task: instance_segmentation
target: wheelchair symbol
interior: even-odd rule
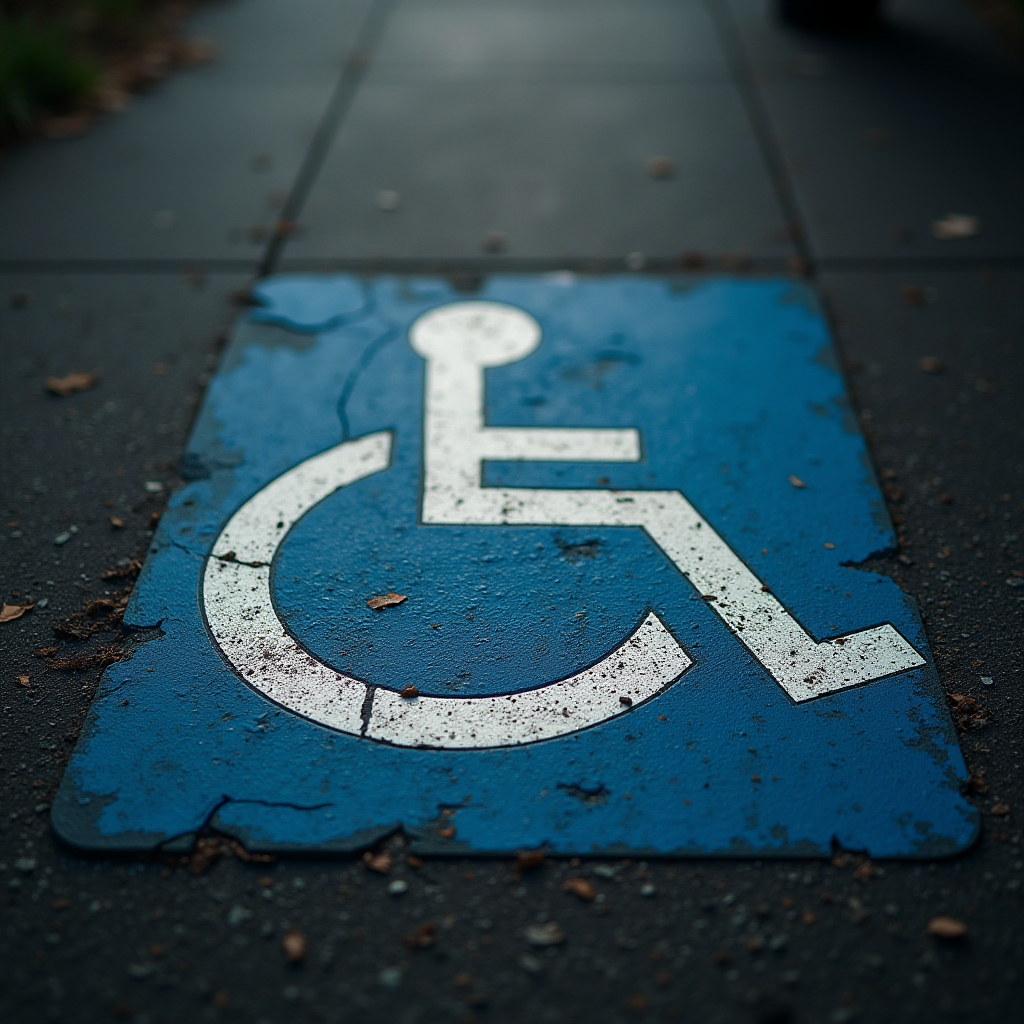
[[[499,303],[470,301],[440,306],[422,315],[409,330],[410,345],[426,362],[421,522],[426,525],[638,527],[703,597],[723,624],[795,703],[805,702],[921,666],[925,660],[890,623],[819,641],[810,635],[679,491],[588,489],[503,488],[483,486],[482,466],[487,460],[636,462],[641,459],[640,435],[636,429],[488,427],[485,414],[485,370],[524,359],[537,349],[542,339],[539,324],[521,309]],[[331,729],[403,747],[455,749],[514,746],[566,735],[628,713],[674,684],[693,662],[655,613],[650,611],[630,636],[595,664],[567,678],[498,696],[402,698],[397,691],[344,675],[316,658],[290,635],[275,610],[270,587],[270,567],[287,533],[307,512],[338,489],[389,468],[393,437],[385,431],[344,442],[307,460],[272,481],[239,508],[219,534],[203,572],[202,601],[208,628],[224,657],[247,684],[278,704]]]

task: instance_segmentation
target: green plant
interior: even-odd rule
[[[38,23],[28,14],[13,18],[0,14],[0,137],[27,131],[36,113],[42,110],[58,113],[70,109],[95,86],[99,75],[98,67],[93,61],[76,53],[69,30],[62,23],[48,24]]]

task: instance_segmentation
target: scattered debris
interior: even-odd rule
[[[306,959],[308,948],[307,941],[301,930],[294,928],[286,932],[282,939],[282,947],[289,963],[297,965]]]
[[[572,894],[585,901],[590,902],[594,900],[597,894],[593,885],[587,878],[578,877],[571,877],[563,881],[562,886],[563,890]]]
[[[419,691],[417,687],[413,685],[406,685],[400,692],[400,696],[405,699],[416,699],[419,695]]]
[[[980,705],[976,699],[968,696],[956,693],[948,693],[947,698],[951,707],[952,714],[955,724],[964,729],[978,728],[990,724],[991,720],[987,710]]]
[[[646,169],[651,178],[658,180],[667,180],[675,176],[676,168],[675,162],[672,158],[665,156],[652,156],[646,162]]]
[[[791,473],[788,478],[789,482],[794,488],[801,489],[806,488],[806,484],[801,479]]]
[[[8,604],[4,602],[0,611],[0,623],[3,623],[15,620],[19,618],[34,607],[34,603],[18,604]]]
[[[548,947],[562,944],[566,938],[564,931],[555,921],[530,925],[526,928],[525,933],[526,939],[531,945],[541,947]]]
[[[928,922],[927,931],[932,937],[944,940],[959,940],[967,937],[968,929],[966,924],[952,917],[940,915],[933,918]]]
[[[101,578],[105,580],[114,579],[134,578],[141,570],[142,564],[139,559],[126,560],[124,565],[119,564],[116,568],[106,570],[101,574]]]
[[[400,605],[407,600],[407,595],[402,595],[394,593],[389,593],[383,596],[370,598],[366,601],[366,605],[372,610],[379,611],[386,608]]]
[[[402,938],[402,942],[406,949],[411,952],[417,949],[429,948],[435,944],[437,930],[435,924],[427,922],[419,925],[410,933]]]
[[[392,857],[391,852],[385,849],[376,854],[371,851],[365,851],[363,855],[362,860],[366,868],[373,872],[386,875],[390,872],[392,865]]]
[[[97,386],[99,379],[98,374],[86,372],[72,372],[62,377],[48,377],[45,384],[46,390],[55,395],[62,397],[66,397],[78,392],[89,390]]]
[[[61,659],[54,659],[48,663],[47,669],[51,671],[66,672],[76,672],[94,668],[104,669],[113,664],[129,660],[132,656],[132,652],[116,645],[104,645],[90,655],[72,657]]]
[[[934,238],[941,240],[955,240],[973,237],[979,234],[981,230],[980,219],[976,216],[954,213],[950,213],[932,222],[931,231]]]
[[[27,675],[18,675],[17,678],[17,685],[23,688],[30,688],[31,684],[30,677]]]

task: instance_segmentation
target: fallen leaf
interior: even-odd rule
[[[400,605],[407,600],[407,595],[401,595],[394,593],[389,593],[380,597],[372,597],[366,601],[367,606],[372,610],[379,611],[389,607]]]
[[[799,489],[803,489],[807,486],[801,479],[796,476],[791,474],[788,478],[791,485],[795,488]]]
[[[853,876],[856,880],[866,884],[877,874],[877,870],[870,861],[865,860],[853,871]]]
[[[521,872],[533,870],[540,868],[545,862],[545,856],[543,850],[522,850],[517,853],[516,860],[516,866]]]
[[[432,923],[425,923],[418,926],[410,933],[403,937],[402,941],[405,948],[411,952],[417,949],[432,947],[436,940],[436,926]]]
[[[597,895],[594,887],[590,881],[582,877],[572,877],[565,880],[562,884],[562,889],[572,894],[585,901],[593,901]]]
[[[646,162],[646,168],[650,177],[656,180],[667,180],[674,176],[676,168],[675,162],[672,158],[664,156],[652,156]]]
[[[303,933],[298,928],[294,928],[285,933],[282,940],[282,946],[289,964],[299,964],[304,960],[308,951],[307,941]]]
[[[436,829],[436,834],[440,837],[446,839],[453,839],[456,833],[456,828],[452,825]]]
[[[927,933],[933,937],[945,940],[957,940],[966,937],[968,929],[966,924],[948,916],[939,915],[933,918],[928,922]]]
[[[123,529],[125,525],[124,520],[118,517],[110,516],[109,521],[111,526],[116,529]]]
[[[35,606],[32,604],[16,605],[8,604],[4,602],[0,611],[0,623],[12,621],[19,618]]]
[[[27,675],[19,675],[17,678],[17,682],[20,687],[26,688],[30,687],[30,677]]]
[[[976,216],[954,213],[950,213],[932,222],[931,230],[934,238],[941,240],[955,240],[973,237],[980,233],[981,228],[980,219]]]
[[[364,852],[362,860],[367,869],[380,874],[389,874],[392,864],[392,858],[391,854],[388,850],[384,850],[376,854],[370,851]]]
[[[99,381],[97,374],[85,372],[72,372],[62,377],[49,377],[46,381],[46,388],[50,393],[62,397],[66,397],[74,393],[93,389]]]

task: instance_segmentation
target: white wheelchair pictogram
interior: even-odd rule
[[[819,641],[810,635],[679,491],[647,490],[512,488],[483,486],[483,466],[486,461],[638,462],[641,458],[640,434],[634,429],[488,427],[485,414],[485,370],[525,359],[541,345],[541,329],[533,317],[515,306],[470,300],[434,308],[415,321],[409,332],[410,345],[426,362],[421,523],[429,525],[640,527],[795,704],[802,703],[921,666],[925,660],[890,623]],[[303,515],[337,490],[389,467],[393,437],[388,430],[342,443],[299,464],[264,487],[230,518],[215,542],[203,575],[202,602],[208,627],[223,656],[250,686],[280,705],[331,729],[404,747],[463,749],[519,745],[569,734],[625,714],[664,691],[693,664],[690,657],[653,611],[626,640],[595,664],[567,678],[499,696],[403,698],[397,691],[345,675],[316,658],[290,635],[273,605],[269,569],[286,535]]]

